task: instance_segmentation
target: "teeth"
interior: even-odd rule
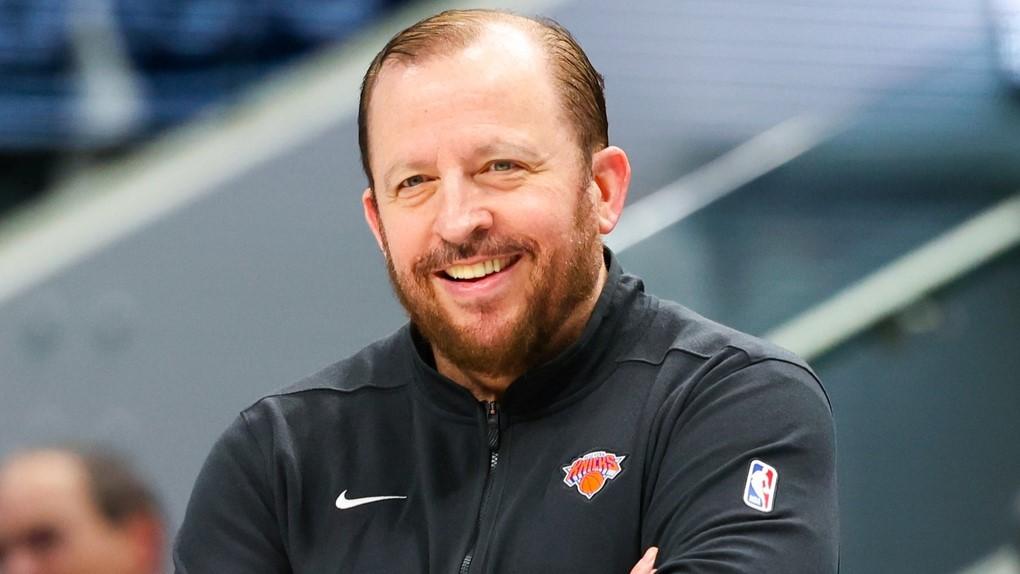
[[[470,265],[455,265],[446,269],[446,273],[451,277],[457,279],[473,279],[483,277],[489,274],[497,272],[503,269],[508,262],[508,258],[500,258],[485,261]]]

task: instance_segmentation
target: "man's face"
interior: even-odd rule
[[[83,470],[73,457],[56,453],[40,453],[15,460],[0,472],[0,572],[7,574],[80,574],[92,573],[127,574],[140,571],[136,562],[137,555],[128,532],[110,524],[102,517],[90,498]]]
[[[375,203],[366,191],[365,213],[386,254],[395,290],[414,322],[437,351],[461,369],[494,375],[518,373],[555,351],[564,330],[584,325],[586,305],[594,298],[602,262],[595,203],[599,192],[583,162],[572,126],[565,120],[545,60],[530,38],[516,29],[496,28],[466,49],[449,56],[436,56],[412,65],[389,62],[378,76],[369,111],[371,166],[375,182]]]

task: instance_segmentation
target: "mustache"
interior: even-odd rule
[[[512,237],[496,237],[487,235],[479,238],[472,238],[462,243],[453,243],[445,241],[418,259],[413,266],[414,273],[419,276],[426,276],[446,268],[460,260],[481,256],[494,258],[524,253],[534,254],[537,250],[537,243],[531,239]]]

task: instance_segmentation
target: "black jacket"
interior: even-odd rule
[[[498,405],[482,403],[432,368],[429,349],[409,326],[281,392],[263,398],[243,412],[217,442],[199,476],[173,554],[179,574],[263,573],[564,572],[626,574],[649,546],[660,546],[658,572],[722,572],[827,573],[837,571],[838,535],[832,418],[827,399],[814,374],[796,357],[768,343],[715,324],[678,305],[644,293],[640,279],[626,275],[610,256],[610,276],[581,339],[556,359],[513,382]]]

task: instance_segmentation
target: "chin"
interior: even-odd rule
[[[502,301],[466,308],[450,304],[444,310],[445,319],[447,323],[467,332],[512,332],[516,326],[525,316],[521,305],[514,302]]]
[[[472,322],[458,325],[458,330],[465,334],[464,341],[480,348],[493,349],[504,347],[509,341],[517,330],[515,321],[483,318]]]

